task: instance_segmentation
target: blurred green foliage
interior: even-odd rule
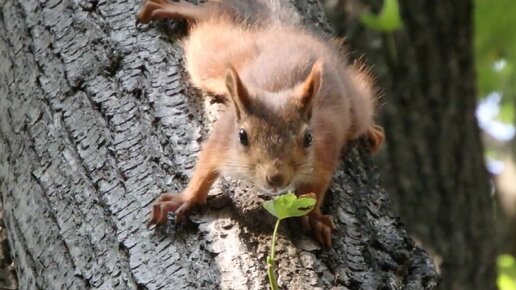
[[[516,290],[516,259],[509,255],[500,255],[497,261],[497,265],[499,273],[497,280],[497,285],[499,290]]]
[[[500,111],[496,119],[507,123],[516,124],[515,110],[516,106],[516,40],[516,1],[512,0],[475,0],[475,8],[474,12],[475,22],[475,55],[478,93],[480,98],[484,98],[492,92],[498,92],[502,97]],[[497,260],[498,275],[497,284],[499,290],[516,290],[516,259],[510,255],[500,255]],[[487,156],[497,155],[498,149],[487,142],[486,147]]]
[[[502,107],[499,116],[499,120],[514,124],[516,96],[516,74],[515,70],[516,60],[516,1],[512,0],[475,0],[475,53],[476,67],[478,79],[478,92],[482,98],[495,91],[501,93],[502,97]]]
[[[390,32],[401,28],[403,24],[400,16],[399,9],[399,5],[397,0],[385,0],[382,8],[378,15],[373,14],[369,12],[363,13],[360,17],[361,22],[366,26],[377,31]]]

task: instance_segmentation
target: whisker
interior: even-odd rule
[[[234,168],[238,168],[251,169],[251,167],[243,165],[238,165],[224,164],[224,166]]]
[[[296,172],[302,172],[313,173],[314,171],[313,167],[305,167],[303,168],[296,168]]]
[[[227,161],[223,161],[226,163],[239,164],[246,164],[238,161],[229,160],[225,160]]]
[[[311,166],[304,166],[302,167],[298,167],[295,169],[300,170],[313,170],[313,167]]]
[[[315,176],[313,174],[305,173],[296,173],[296,176],[311,176],[309,177]]]
[[[302,162],[296,163],[294,165],[295,167],[308,166],[312,166],[311,162],[307,161]]]
[[[237,167],[246,168],[250,168],[253,166],[246,164],[244,164],[236,162],[224,162],[223,165]]]

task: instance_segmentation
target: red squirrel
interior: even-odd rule
[[[363,69],[347,65],[334,41],[305,27],[283,0],[213,0],[197,5],[184,1],[146,0],[137,16],[137,21],[143,23],[166,18],[188,21],[189,33],[183,44],[187,70],[194,85],[207,93],[225,96],[229,105],[216,122],[208,139],[203,145],[195,169],[186,189],[180,193],[164,193],[156,201],[152,209],[150,224],[166,224],[168,212],[175,212],[176,221],[181,221],[194,205],[205,204],[210,187],[220,175],[248,181],[264,192],[274,195],[293,189],[297,195],[315,194],[317,203],[308,217],[308,222],[316,240],[325,248],[331,247],[331,233],[335,226],[331,217],[321,213],[321,205],[339,160],[342,149],[348,141],[364,135],[370,140],[370,152],[376,152],[384,140],[383,128],[374,123],[375,97],[371,82]]]

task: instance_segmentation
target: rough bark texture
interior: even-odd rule
[[[3,218],[3,209],[0,208],[1,213],[0,214],[0,289],[17,289],[17,283],[15,273],[14,264],[12,260],[10,249],[8,242],[7,235]]]
[[[366,1],[341,1],[326,1],[333,21],[340,25],[338,34],[345,35],[356,56],[365,55],[366,62],[372,66],[383,94],[381,123],[386,127],[387,145],[380,155],[379,162],[382,174],[382,182],[392,195],[393,202],[399,210],[410,234],[416,238],[433,254],[442,274],[442,282],[439,289],[495,289],[495,245],[493,201],[483,160],[483,151],[475,116],[476,96],[472,36],[472,0],[446,1],[399,0],[401,13],[405,25],[402,30],[386,35],[370,30],[359,24],[358,14],[367,10],[378,11],[384,1],[367,1],[373,7],[365,5]]]
[[[172,225],[155,230],[146,228],[150,204],[164,190],[179,191],[184,187],[195,163],[195,156],[219,105],[202,98],[189,87],[181,62],[181,54],[176,38],[167,36],[166,25],[134,27],[134,16],[140,3],[135,1],[0,0],[0,190],[5,210],[5,222],[21,289],[265,289],[267,284],[265,266],[273,220],[260,207],[260,198],[251,190],[229,181],[222,181],[212,192],[208,208],[192,216],[192,221],[177,231]],[[351,150],[337,174],[329,198],[327,210],[335,215],[338,229],[334,236],[334,247],[329,251],[321,251],[311,239],[286,226],[281,229],[277,254],[280,285],[290,289],[431,289],[436,285],[436,274],[428,255],[408,238],[391,207],[386,193],[379,187],[377,170],[358,146]],[[314,1],[297,1],[296,7],[309,21],[327,28],[321,11]]]

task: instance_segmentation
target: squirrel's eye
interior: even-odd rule
[[[303,143],[304,147],[308,147],[312,145],[313,139],[311,132],[308,129],[305,133],[303,140]]]
[[[242,145],[247,146],[249,145],[248,137],[246,131],[244,129],[240,129],[238,134],[239,140],[239,141]]]

